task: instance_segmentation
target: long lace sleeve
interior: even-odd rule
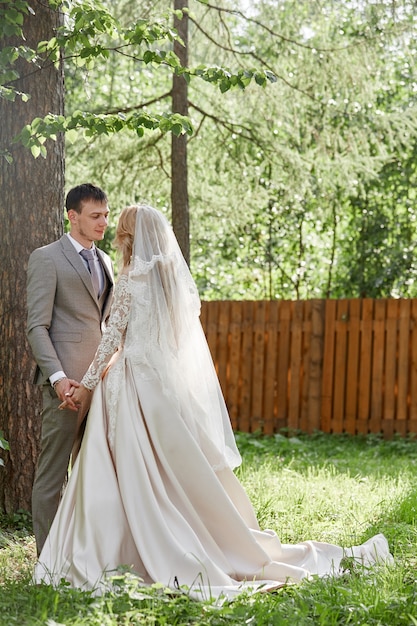
[[[108,324],[104,333],[93,360],[81,381],[81,384],[88,389],[92,390],[98,383],[103,372],[114,354],[123,343],[130,311],[131,295],[128,286],[128,276],[125,274],[121,274],[114,291],[114,300],[112,305]]]

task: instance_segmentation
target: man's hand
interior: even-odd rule
[[[70,409],[76,411],[81,411],[84,415],[88,410],[91,402],[92,392],[88,389],[79,383],[74,381],[70,381],[76,383],[71,386],[70,391],[65,393],[65,396],[63,401],[59,406],[60,409]]]
[[[55,391],[58,397],[62,401],[58,408],[68,408],[75,411],[79,411],[72,399],[72,394],[74,389],[79,387],[80,383],[77,381],[71,379],[65,378],[55,385]]]

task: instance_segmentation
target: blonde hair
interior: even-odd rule
[[[131,261],[135,231],[136,219],[138,208],[135,204],[124,208],[120,214],[116,231],[115,242],[115,246],[119,252],[122,258],[122,262],[125,267],[129,265]]]

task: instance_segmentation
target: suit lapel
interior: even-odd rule
[[[68,261],[79,275],[82,281],[94,300],[98,305],[97,299],[95,296],[90,274],[85,266],[83,261],[81,257],[77,252],[75,248],[66,235],[63,235],[60,240],[63,250],[63,252]]]
[[[99,309],[100,311],[100,304],[94,292],[90,275],[82,259],[71,242],[66,235],[63,235],[60,240],[64,254],[68,261],[79,275],[82,281]],[[103,318],[107,317],[108,307],[111,301],[111,295],[114,282],[111,264],[108,258],[97,246],[96,249],[100,262],[105,273],[105,289],[108,284],[108,293],[104,303],[102,312]]]
[[[103,253],[100,249],[96,247],[96,250],[100,261],[104,271],[105,289],[107,289],[107,293],[103,301],[103,294],[100,299],[102,306],[102,319],[106,320],[110,311],[112,299],[114,283],[113,270],[109,257]]]
[[[113,286],[113,281],[114,283],[112,268],[109,260],[107,256],[103,254],[103,253],[96,245],[96,251],[99,258],[102,266],[106,275],[111,286]]]

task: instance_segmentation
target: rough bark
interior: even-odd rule
[[[171,192],[172,222],[174,231],[185,259],[189,265],[190,262],[189,217],[188,183],[187,162],[187,135],[182,135],[178,137],[172,134],[171,165]],[[183,76],[174,75],[172,89],[172,104],[173,112],[188,116],[188,91],[187,84]],[[183,13],[182,19],[174,18],[174,26],[183,41],[184,46],[175,41],[174,45],[174,51],[179,58],[182,66],[186,67],[188,63],[188,13]],[[174,0],[174,10],[188,9],[188,0]]]
[[[25,336],[26,314],[26,275],[28,256],[33,249],[56,239],[63,231],[64,157],[64,140],[59,136],[57,142],[47,142],[48,157],[34,159],[28,149],[12,143],[12,138],[35,117],[41,117],[50,112],[63,113],[64,86],[62,68],[57,68],[45,59],[40,68],[20,60],[17,65],[20,77],[16,87],[32,96],[26,104],[18,97],[14,103],[0,99],[0,148],[8,147],[13,157],[12,165],[2,159],[0,163],[0,330],[0,428],[9,442],[10,450],[2,455],[6,462],[5,468],[0,468],[0,509],[10,514],[20,509],[30,510],[31,491],[38,450],[41,402],[39,390],[32,384],[34,362]],[[27,45],[36,49],[36,42],[51,38],[60,19],[59,14],[51,9],[46,2],[31,2],[32,13],[25,18],[23,29]],[[0,41],[2,47],[23,42],[9,39]]]

